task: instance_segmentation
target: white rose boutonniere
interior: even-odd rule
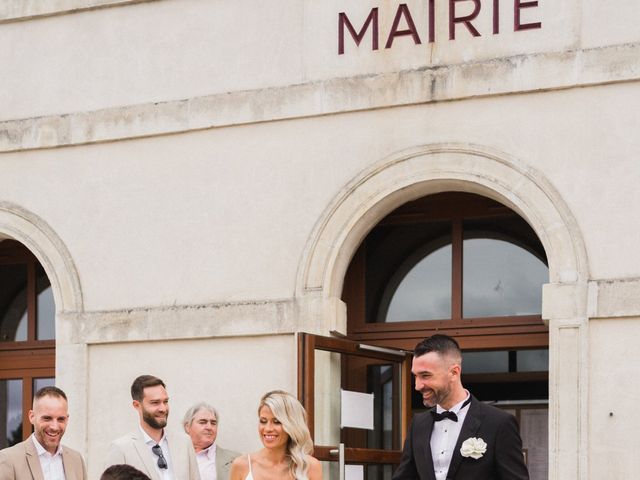
[[[469,457],[473,458],[477,460],[483,456],[487,449],[487,445],[485,441],[480,438],[471,437],[464,441],[461,447],[460,452],[463,457]]]

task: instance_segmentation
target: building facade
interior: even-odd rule
[[[71,423],[65,441],[85,452],[91,477],[98,477],[109,442],[134,427],[128,387],[137,375],[150,372],[166,380],[172,404],[171,429],[191,404],[205,399],[220,409],[220,444],[243,452],[258,448],[256,413],[259,396],[274,387],[296,392],[312,411],[317,445],[370,446],[396,452],[412,411],[409,386],[396,375],[390,400],[392,440],[388,445],[339,430],[336,401],[340,388],[367,389],[349,376],[358,366],[303,350],[315,344],[304,334],[409,351],[415,340],[440,330],[455,336],[468,353],[508,352],[510,377],[468,377],[504,393],[489,393],[532,425],[543,418],[529,454],[539,445],[536,478],[563,479],[632,478],[639,469],[634,373],[640,358],[635,339],[640,330],[640,230],[635,209],[639,203],[640,5],[636,1],[550,0],[263,1],[245,0],[5,0],[0,3],[0,103],[0,226],[3,296],[1,390],[9,401],[0,419],[20,436],[11,402],[25,415],[35,383],[57,382],[70,396]],[[427,263],[424,278],[443,278],[447,300],[442,313],[391,318],[393,299],[410,270],[437,251],[442,253],[448,274]],[[463,246],[473,239],[491,240],[501,253],[515,245],[523,264],[501,257],[513,275],[468,299],[472,252]],[[549,362],[529,373],[514,368],[519,352],[536,351]],[[495,293],[506,310],[464,315]],[[495,254],[479,249],[478,270],[488,272]],[[388,478],[394,456],[383,469],[367,471],[368,478]],[[534,381],[544,385],[522,400],[516,393]],[[523,286],[506,301],[510,284]]]

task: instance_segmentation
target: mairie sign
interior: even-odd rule
[[[415,25],[414,18],[409,7],[406,3],[399,4],[395,13],[390,31],[384,36],[385,40],[384,49],[390,49],[396,37],[409,36],[415,44],[421,44],[425,38],[430,43],[436,41],[436,18],[448,19],[449,40],[455,40],[457,30],[463,27],[474,37],[479,37],[485,34],[496,35],[500,33],[501,10],[506,10],[507,2],[512,9],[513,21],[513,32],[542,28],[542,21],[523,20],[523,11],[527,11],[527,18],[534,16],[539,5],[539,0],[447,0],[438,2],[438,9],[443,7],[448,9],[447,15],[440,15],[436,10],[436,0],[426,0],[428,14],[426,31],[420,33]],[[380,16],[378,7],[373,7],[362,23],[354,22],[345,11],[338,14],[338,54],[345,54],[345,32],[349,33],[357,47],[370,32],[372,50],[378,50],[380,45]],[[480,32],[474,23],[482,15],[491,15],[492,21],[492,27],[490,32]]]

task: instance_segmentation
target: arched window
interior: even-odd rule
[[[419,340],[437,330],[463,338],[467,348],[498,349],[548,347],[548,329],[541,320],[542,285],[548,281],[548,268],[543,247],[530,226],[515,212],[493,200],[473,194],[452,192],[432,195],[404,205],[385,217],[366,237],[352,261],[346,276],[343,297],[348,306],[348,336],[359,341],[376,341],[381,344],[411,350]]]
[[[0,427],[0,449],[17,443],[29,436],[32,430],[27,416],[34,392],[41,387],[53,384],[55,372],[55,306],[49,280],[41,265],[31,252],[18,242],[11,240],[0,241]]]
[[[462,318],[503,317],[526,315],[539,315],[541,307],[541,284],[548,282],[548,268],[543,259],[519,245],[517,239],[500,238],[493,232],[465,232],[462,248]],[[408,258],[405,264],[400,267],[387,285],[378,313],[378,322],[391,322],[447,319],[451,314],[452,296],[451,280],[452,248],[451,242],[442,246],[432,243]]]
[[[548,282],[548,266],[543,246],[528,223],[510,208],[488,198],[463,192],[449,192],[428,196],[406,204],[393,211],[369,232],[353,258],[346,274],[342,297],[347,307],[347,338],[359,342],[411,351],[420,340],[436,333],[444,333],[457,338],[463,350],[463,384],[480,400],[494,403],[518,417],[532,480],[547,478],[548,329],[541,319],[542,285]],[[424,408],[420,396],[409,386],[412,403],[405,420]],[[370,391],[382,392],[383,384],[370,372],[366,379]],[[355,376],[356,364],[348,364],[347,375]]]

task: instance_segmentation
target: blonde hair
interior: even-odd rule
[[[267,392],[261,399],[258,412],[265,406],[269,407],[275,418],[281,423],[284,430],[289,435],[289,440],[287,446],[287,454],[290,459],[290,471],[295,479],[300,480],[308,480],[309,461],[307,456],[313,454],[313,444],[307,424],[307,418],[305,410],[298,400],[292,395],[287,392],[280,390]]]

